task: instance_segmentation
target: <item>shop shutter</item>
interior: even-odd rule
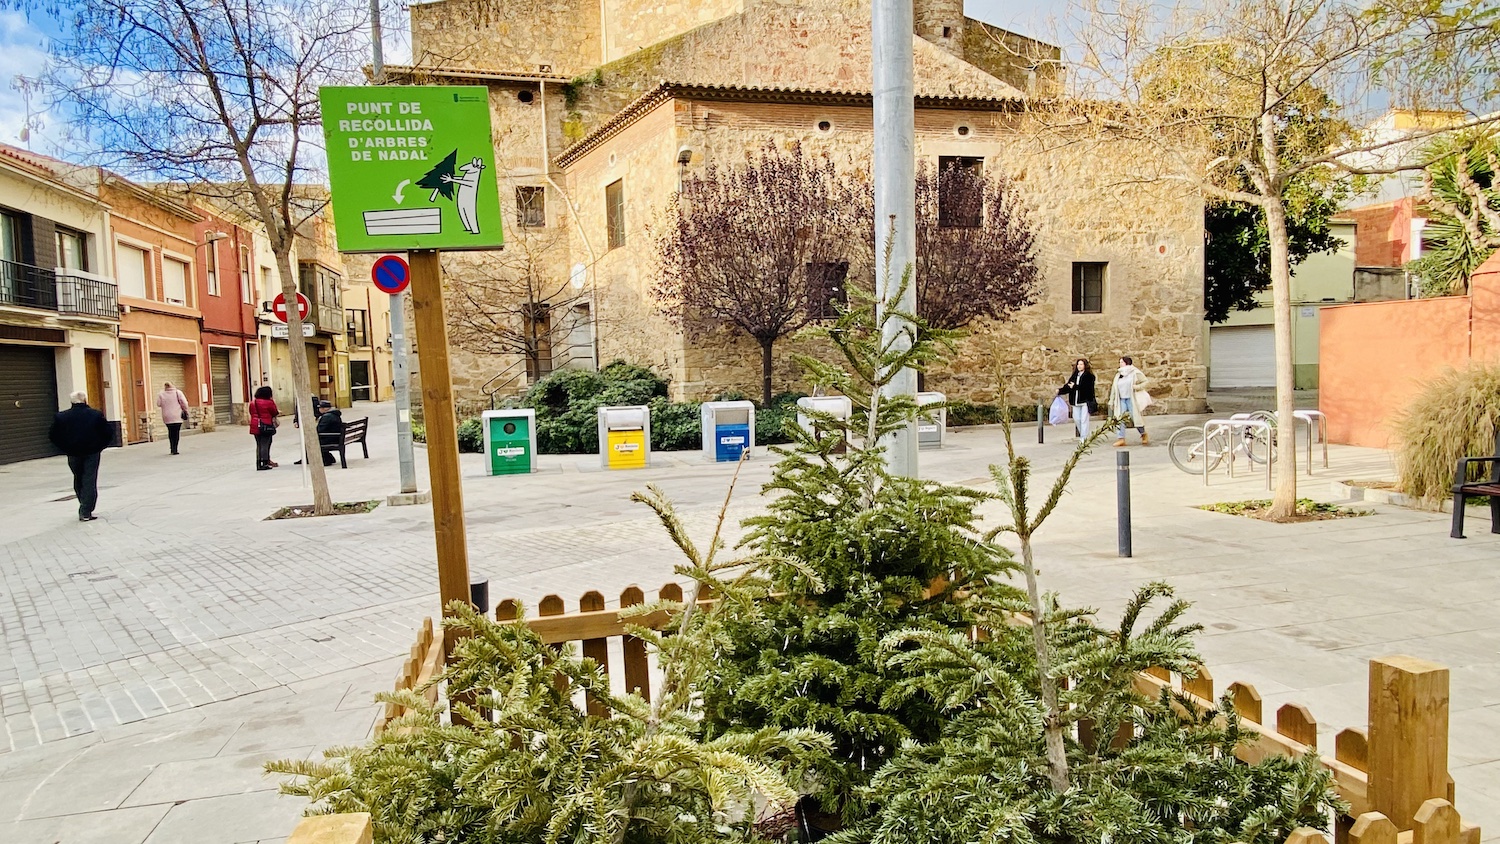
[[[1217,326],[1210,329],[1211,356],[1210,361],[1210,389],[1243,387],[1270,387],[1275,385],[1275,363],[1273,327],[1267,326]]]
[[[55,354],[52,348],[0,344],[0,464],[51,456],[59,453],[48,440],[51,423],[59,408],[56,384]]]
[[[216,423],[220,425],[230,425],[232,418],[231,356],[229,350],[210,349],[210,364],[211,386]]]

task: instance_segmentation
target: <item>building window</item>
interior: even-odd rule
[[[1072,313],[1093,314],[1102,313],[1103,307],[1105,282],[1108,264],[1104,262],[1073,262],[1072,267]]]
[[[115,250],[116,259],[115,264],[116,278],[120,295],[143,299],[148,298],[147,294],[149,278],[148,265],[148,253],[144,250],[124,244],[117,244]]]
[[[217,240],[208,242],[205,251],[206,255],[205,262],[208,294],[212,296],[217,297],[221,295],[221,288],[219,276]]]
[[[189,265],[184,262],[170,258],[164,257],[162,263],[163,299],[168,303],[187,306],[187,282],[189,275]]]
[[[837,317],[839,308],[847,306],[848,298],[846,283],[849,267],[848,262],[809,263],[806,267],[807,279],[809,287],[807,296],[809,315],[812,319],[833,319]]]
[[[516,188],[516,202],[519,221],[519,225],[524,228],[541,228],[546,226],[545,205],[545,188],[538,186],[524,186]]]
[[[941,156],[939,160],[938,188],[939,226],[944,228],[959,227],[977,227],[981,224],[983,213],[983,157]]]
[[[57,256],[58,267],[71,270],[89,271],[86,246],[87,237],[84,233],[58,227],[56,234]]]
[[[368,311],[360,309],[351,309],[346,311],[346,318],[349,341],[352,346],[361,348],[370,347]]]
[[[607,186],[605,190],[606,212],[606,219],[608,234],[608,247],[612,249],[624,246],[626,238],[625,225],[625,203],[623,191],[623,180],[617,180]]]
[[[261,298],[270,299],[275,297],[270,295],[272,290],[275,289],[272,284],[270,268],[262,266],[260,269],[260,288],[258,292]]]
[[[253,304],[255,300],[250,267],[250,255],[248,247],[241,246],[238,251],[239,257],[239,271],[242,300],[242,304]]]

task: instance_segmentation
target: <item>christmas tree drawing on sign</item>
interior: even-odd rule
[[[455,148],[415,182],[418,187],[429,191],[428,203],[438,203],[440,199],[454,202],[461,222],[467,234],[476,235],[480,233],[476,207],[478,202],[478,189],[485,165],[478,156],[459,167]],[[364,211],[366,233],[372,235],[440,234],[442,230],[442,214],[441,207]],[[392,198],[399,204],[405,199],[400,188],[410,183],[404,180]]]

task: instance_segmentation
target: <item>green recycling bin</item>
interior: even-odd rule
[[[484,434],[487,474],[494,475],[526,474],[536,471],[537,440],[534,410],[525,408],[486,411],[481,415]]]

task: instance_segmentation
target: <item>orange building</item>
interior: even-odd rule
[[[100,197],[111,209],[111,246],[120,302],[119,364],[122,393],[122,418],[128,443],[163,438],[166,432],[154,400],[166,381],[183,391],[192,410],[185,431],[213,425],[212,405],[205,414],[209,393],[200,358],[200,329],[202,317],[197,283],[199,246],[196,236],[205,218],[200,213],[162,193],[147,188],[106,171],[101,171]]]

